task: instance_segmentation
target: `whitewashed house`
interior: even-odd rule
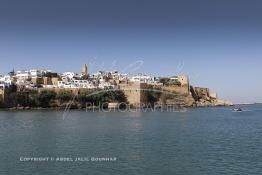
[[[122,80],[127,80],[128,78],[127,74],[122,74],[117,71],[112,71],[111,73],[110,71],[112,78],[112,79],[117,80],[124,81]]]
[[[140,82],[144,83],[153,82],[154,81],[154,77],[148,76],[149,75],[140,74],[135,76],[134,76],[130,78],[130,81],[135,82]]]
[[[17,80],[26,80],[31,78],[31,76],[30,71],[25,70],[23,71],[18,71],[16,72],[16,76]]]
[[[96,88],[93,83],[87,80],[78,80],[74,79],[68,82],[62,81],[58,81],[58,86],[56,87],[61,88],[87,88],[89,89]]]
[[[107,82],[100,82],[98,86],[98,88],[103,89],[113,89],[114,87],[115,86]]]
[[[13,83],[12,82],[11,76],[7,75],[3,76],[4,75],[0,75],[0,82],[1,82],[7,86],[9,86]]]
[[[157,85],[162,85],[162,83],[160,83],[158,78],[147,75],[141,74],[134,76],[129,79],[129,81],[133,82],[148,83],[146,84]]]
[[[65,77],[70,79],[70,80],[74,78],[76,75],[76,73],[72,72],[64,72],[62,75],[62,77]]]
[[[92,82],[91,82],[87,80],[72,80],[71,84],[72,83],[73,84],[78,88],[87,88],[92,89],[90,88],[95,88],[95,87]]]
[[[33,69],[29,71],[31,76],[31,78],[39,78],[43,76],[43,75],[41,70]]]

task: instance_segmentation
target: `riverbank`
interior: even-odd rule
[[[139,106],[133,107],[135,106],[122,107],[122,108],[118,106],[114,108],[107,108],[109,107],[104,108],[96,106],[88,107],[84,107],[78,108],[74,106],[73,107],[69,105],[68,106],[54,107],[45,107],[47,108],[41,107],[18,107],[4,108],[0,108],[0,111],[42,111],[40,110],[47,111],[58,111],[73,110],[77,110],[96,111],[101,111],[99,110],[106,111],[123,111],[127,109],[136,110],[134,109],[138,109],[147,110],[145,109],[152,110],[157,110],[159,111],[169,109],[179,109],[177,110],[183,109],[202,108],[221,107],[226,107],[233,106],[235,105],[230,103],[226,104],[222,103],[223,104],[211,104],[205,103],[207,104],[198,104],[191,106],[171,105],[163,105],[162,107],[158,106],[150,107],[137,107]]]

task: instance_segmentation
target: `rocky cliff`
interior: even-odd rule
[[[178,87],[174,87],[174,92],[170,87],[168,91],[162,91],[160,96],[159,97],[159,103],[166,105],[173,105],[187,107],[203,107],[222,106],[231,106],[234,104],[231,102],[223,100],[213,97],[210,96],[209,89],[207,88],[203,88],[190,86],[189,91],[188,93],[180,93],[176,90],[180,88]],[[165,90],[167,89],[166,87]]]
[[[209,90],[208,88],[204,88],[196,87],[191,86],[190,89],[191,94],[190,95],[194,98],[195,104],[193,104],[197,107],[201,107],[216,106],[231,106],[234,104],[231,102],[223,100],[213,97],[210,96]]]

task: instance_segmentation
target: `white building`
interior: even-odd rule
[[[92,89],[90,88],[95,88],[95,87],[92,82],[91,82],[87,80],[74,80],[70,83],[74,84],[77,88],[87,88]]]
[[[170,80],[174,81],[178,81],[179,80],[178,76],[173,76],[169,78],[171,79]]]
[[[0,90],[4,90],[6,86],[3,82],[0,82]]]
[[[93,74],[92,77],[92,78],[97,79],[103,79],[104,76],[106,76],[106,72],[102,71],[98,71],[98,72]]]
[[[59,86],[55,85],[42,85],[43,88],[57,88]]]
[[[98,88],[103,89],[113,89],[114,87],[115,86],[107,82],[102,82],[104,83],[99,83]]]
[[[117,71],[112,71],[111,73],[110,71],[112,78],[112,79],[117,80],[123,81],[128,79],[128,78],[127,74],[122,74]]]
[[[164,84],[160,83],[158,78],[142,74],[140,74],[135,76],[134,76],[129,79],[129,81],[134,82],[146,83],[148,84],[155,85],[159,86]]]
[[[5,79],[6,81],[5,76],[1,75],[0,75],[0,89],[5,89],[7,85],[6,84]]]
[[[43,72],[42,74],[43,71],[35,69],[33,69],[29,71],[31,76],[31,78],[38,78],[43,76]]]
[[[74,78],[76,75],[76,73],[72,72],[64,72],[62,75],[62,77],[66,77],[70,79],[70,80]]]
[[[69,82],[59,81],[58,82],[58,88],[76,88],[73,84]]]
[[[62,81],[58,81],[58,86],[56,87],[61,88],[87,88],[89,89],[96,88],[93,83],[87,80],[77,80],[73,79],[73,80],[68,82]]]
[[[110,79],[119,80],[123,81],[121,80],[127,80],[128,78],[127,74],[123,74],[118,72],[119,71],[97,71],[99,72],[92,74],[94,75],[89,76],[94,79],[101,80],[106,78]]]
[[[1,82],[7,86],[10,86],[12,84],[12,80],[10,76],[8,75],[2,76],[4,75],[0,75],[0,82]]]
[[[155,78],[147,75],[141,74],[134,76],[130,78],[130,81],[135,82],[148,83],[156,81],[155,80]]]
[[[26,80],[32,78],[39,78],[43,77],[44,74],[51,72],[51,70],[44,70],[34,69],[30,69],[32,70],[27,70],[17,71],[16,74],[16,78],[19,80]]]
[[[30,71],[24,70],[26,71],[17,71],[16,76],[17,79],[20,80],[26,80],[31,78],[31,76]]]
[[[217,99],[218,97],[217,93],[215,92],[210,92],[210,97],[215,98]]]

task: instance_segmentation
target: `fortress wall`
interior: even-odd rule
[[[178,77],[178,81],[182,84],[180,85],[189,85],[189,79],[187,75],[179,75]]]
[[[188,85],[184,85],[180,86],[176,85],[172,85],[170,86],[163,86],[162,89],[163,91],[167,91],[176,93],[185,95],[189,95],[190,94]]]
[[[142,89],[147,89],[147,84],[143,83],[135,82],[128,82],[130,83],[119,84],[119,88],[123,91],[126,96],[129,103],[130,104],[136,106],[138,106],[142,104],[147,104],[148,102],[146,93],[147,92]]]
[[[0,89],[0,103],[2,103],[3,105],[4,101],[4,95],[5,97],[4,89]]]
[[[148,93],[147,89],[150,89],[146,83],[128,82],[130,83],[127,83],[119,84],[119,88],[124,91],[128,101],[131,105],[148,104],[148,98],[147,93]],[[163,86],[161,90],[160,88],[161,91],[165,91],[177,93],[183,95],[188,95],[190,94],[188,84],[180,86],[176,85],[168,86]]]
[[[58,93],[69,92],[75,95],[76,95],[86,92],[92,92],[93,90],[94,89],[79,88],[79,89],[63,88],[39,88],[38,91],[38,93],[41,93],[43,91],[53,91],[57,93],[58,95]]]
[[[3,89],[0,89],[0,105],[3,106],[8,107],[12,107],[12,106],[14,102],[13,96],[9,95],[11,94],[11,89],[7,88]]]

